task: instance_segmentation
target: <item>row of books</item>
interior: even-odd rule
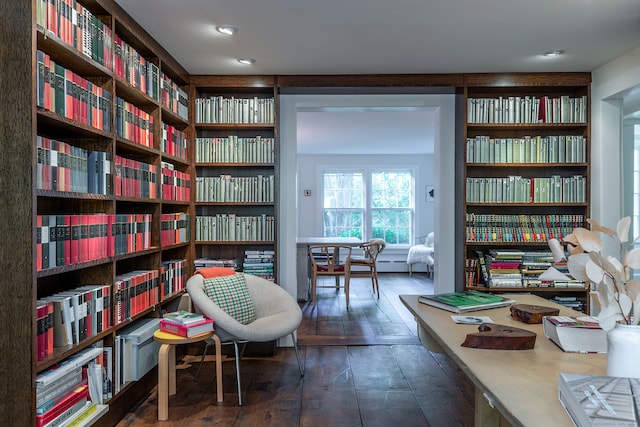
[[[160,70],[156,64],[148,60],[139,53],[130,45],[120,38],[116,33],[113,38],[113,71],[115,75],[141,91],[157,101],[160,101]]]
[[[231,213],[226,214],[217,214],[214,216],[196,216],[196,241],[273,241],[275,236],[275,217],[264,214],[257,216],[242,216]]]
[[[151,248],[151,214],[98,214],[62,215],[37,215],[36,220],[36,266],[38,271],[50,268],[76,264],[89,261],[111,257],[122,254],[138,252]]]
[[[165,214],[161,214],[161,242],[162,246],[188,242],[190,237],[190,215],[187,213],[179,213],[171,214],[167,213]]]
[[[493,288],[513,287],[518,288],[539,288],[544,287],[585,289],[585,282],[571,279],[566,265],[553,262],[553,256],[550,251],[521,251],[513,249],[491,249],[487,253],[477,250],[474,256],[467,257],[466,264],[466,278],[469,286],[482,286]],[[544,277],[550,267],[562,272],[565,277]]]
[[[106,132],[110,132],[112,93],[56,63],[48,54],[38,50],[36,55],[37,63],[36,96],[36,106],[52,112],[60,116]]]
[[[171,201],[190,201],[191,195],[190,189],[191,185],[191,175],[176,169],[172,163],[165,162],[161,162],[162,184],[162,200]]]
[[[218,267],[229,268],[234,270],[238,270],[238,266],[239,264],[238,260],[229,258],[198,258],[194,260],[194,266],[195,270],[203,268],[214,267]]]
[[[579,214],[521,215],[497,214],[488,214],[466,213],[466,242],[545,242],[552,238],[562,239],[562,237],[571,233],[573,229],[584,225],[584,216]]]
[[[38,360],[44,360],[52,354],[54,347],[64,347],[78,344],[84,340],[101,333],[111,327],[111,305],[112,291],[110,285],[99,285],[84,285],[38,299],[36,305],[36,319],[44,319],[38,325],[43,325],[42,329],[38,328],[37,345]]]
[[[161,103],[165,107],[185,120],[188,120],[188,94],[174,82],[155,64],[147,60],[143,57],[117,35],[112,34],[111,28],[95,16],[75,0],[52,1],[48,0],[36,0],[36,23],[48,37],[53,36],[63,43],[72,47],[108,70],[113,70],[114,74]]]
[[[188,109],[189,101],[188,94],[179,86],[171,80],[171,78],[161,71],[161,97],[160,101],[162,106],[186,121],[188,120]]]
[[[197,163],[264,163],[268,164],[274,162],[274,138],[257,136],[253,137],[239,137],[235,134],[227,137],[198,137],[195,142]]]
[[[75,264],[98,259],[114,256],[113,238],[111,234],[114,221],[113,215],[103,214],[89,214],[85,215],[36,215],[36,267],[38,271],[45,269]]]
[[[489,136],[481,135],[466,139],[466,162],[470,164],[477,163],[519,163],[586,163],[586,138],[581,135],[531,136],[504,138],[493,138]]]
[[[502,96],[495,98],[467,98],[467,123],[525,124],[540,123],[586,123],[587,117],[587,96],[576,97],[564,96],[557,97],[543,96],[539,97],[531,96]]]
[[[261,175],[246,177],[236,177],[226,174],[215,177],[196,177],[196,202],[273,202],[275,190],[274,175]]]
[[[242,270],[244,273],[254,275],[273,282],[275,278],[274,272],[275,250],[245,250],[244,257],[242,264]]]
[[[115,312],[114,319],[114,324],[117,325],[131,319],[138,314],[155,305],[160,301],[159,289],[160,285],[159,281],[160,275],[159,270],[138,270],[122,274],[116,275],[114,285],[114,308]]]
[[[115,110],[116,126],[115,131],[117,136],[147,147],[153,147],[154,139],[154,121],[152,115],[131,103],[127,102],[122,98],[116,96],[116,112]]]
[[[50,427],[84,425],[94,414],[98,413],[98,405],[102,405],[113,397],[113,358],[112,347],[96,346],[84,349],[52,367],[38,374],[36,378],[36,427]]]
[[[116,155],[115,159],[114,188],[114,196],[120,196],[156,199],[157,195],[158,169],[156,165],[150,164]]]
[[[36,24],[44,33],[48,37],[54,37],[101,65],[110,70],[113,68],[112,43],[112,32],[110,27],[93,14],[80,3],[74,0],[61,0],[57,1],[45,0],[36,0],[35,4],[36,14]]]
[[[471,178],[466,178],[466,201],[470,203],[575,203],[586,202],[586,177],[579,175],[564,177],[556,175],[549,177],[524,177],[520,176]]]
[[[274,123],[274,108],[275,102],[273,98],[260,98],[256,97],[248,98],[242,98],[218,96],[196,98],[195,103],[195,123],[233,123],[246,124],[263,123],[270,124]]]
[[[186,286],[187,276],[186,259],[174,259],[162,261],[160,271],[161,280],[160,295],[160,301],[162,301],[168,297],[182,291]]]
[[[91,151],[78,147],[73,146],[68,143],[37,135],[36,187],[40,190],[101,194],[105,195],[110,194],[111,184],[111,158],[109,153],[98,151]]]
[[[163,129],[161,141],[161,151],[169,155],[188,161],[188,153],[187,149],[188,145],[188,141],[186,133],[169,124],[162,123]]]

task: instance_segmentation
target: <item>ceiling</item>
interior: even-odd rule
[[[495,72],[590,72],[640,44],[640,0],[397,0],[269,0],[115,0],[191,74],[216,75],[285,74],[379,74]],[[373,122],[380,122],[381,112],[360,112],[358,120],[346,119],[338,114],[327,114],[317,126],[327,140],[334,141],[337,146],[348,147],[355,140],[343,141],[337,138],[352,131],[361,136],[375,125],[349,131],[345,126],[362,121],[364,115],[374,114]],[[232,25],[239,29],[233,36],[224,36],[214,29],[219,25]],[[565,54],[553,59],[541,54],[555,49],[563,50]],[[256,61],[254,65],[242,65],[235,59],[248,56]],[[377,129],[360,140],[366,144],[382,132]],[[384,119],[398,133],[393,121],[396,114]],[[313,117],[319,117],[324,113],[318,110]],[[317,134],[316,130],[310,130],[306,134]]]

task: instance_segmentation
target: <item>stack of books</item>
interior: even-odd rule
[[[271,250],[245,250],[245,254],[242,266],[244,273],[254,275],[272,281],[274,280],[274,261],[275,251]]]
[[[213,320],[206,318],[204,315],[183,310],[165,313],[162,320],[160,322],[160,330],[164,332],[184,337],[193,337],[208,332],[213,331]]]

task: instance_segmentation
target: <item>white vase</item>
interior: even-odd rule
[[[614,328],[607,333],[607,376],[634,378],[640,378],[640,325],[631,325],[617,324]]]

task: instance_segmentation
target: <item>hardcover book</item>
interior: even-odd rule
[[[459,313],[483,310],[507,306],[511,305],[515,301],[501,296],[488,293],[472,291],[459,292],[430,295],[423,295],[418,297],[418,302],[440,308],[449,311]]]
[[[593,318],[587,316],[583,317],[563,316],[543,316],[543,327],[545,336],[555,343],[559,347],[566,352],[597,353],[607,353],[607,342],[606,333]]]
[[[640,378],[630,378],[561,373],[559,374],[558,398],[572,420],[577,427],[607,426],[626,427],[634,427],[640,425],[638,417],[640,413],[640,398],[637,391],[640,387]]]
[[[196,323],[186,326],[169,322],[164,319],[160,321],[160,330],[168,333],[185,337],[191,337],[199,335],[208,332],[213,331],[213,321],[209,319],[206,319]]]

